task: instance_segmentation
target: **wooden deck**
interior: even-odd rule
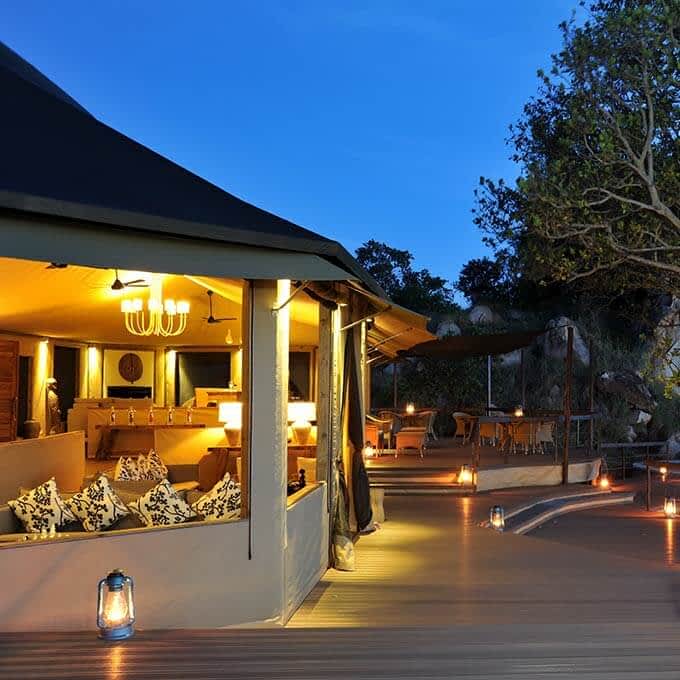
[[[680,576],[676,566],[659,561],[631,559],[527,536],[503,535],[477,526],[491,503],[516,504],[545,490],[518,490],[473,497],[393,497],[386,501],[388,519],[380,531],[358,540],[356,573],[328,572],[285,629],[140,632],[132,640],[112,645],[98,641],[94,631],[76,635],[0,635],[0,678],[50,680],[108,678],[112,680],[140,679],[287,678],[506,678],[539,679],[568,677],[590,680],[680,678],[680,648],[677,644],[680,606]]]

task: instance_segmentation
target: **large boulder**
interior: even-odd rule
[[[451,319],[444,319],[438,324],[435,335],[439,338],[450,336],[457,336],[461,335],[461,330],[459,326],[456,322]]]
[[[489,307],[485,305],[475,305],[468,311],[468,317],[471,323],[478,325],[503,323],[503,318]]]
[[[658,406],[649,389],[641,377],[633,371],[623,370],[621,371],[606,371],[600,374],[597,379],[597,386],[600,391],[609,394],[615,395],[620,397],[633,407],[647,413],[651,412]]]
[[[518,366],[521,364],[522,356],[522,350],[518,349],[506,354],[502,355],[498,357],[502,365],[507,366]]]
[[[680,431],[678,431],[669,438],[666,443],[662,450],[669,458],[673,458],[680,457]]]
[[[549,321],[546,325],[547,332],[543,336],[543,347],[546,355],[553,358],[565,358],[567,349],[568,326],[572,326],[574,329],[573,350],[575,359],[585,366],[590,365],[590,355],[588,347],[577,325],[572,320],[565,316],[560,316]]]

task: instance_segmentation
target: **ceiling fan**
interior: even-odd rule
[[[145,288],[150,286],[145,280],[140,278],[125,282],[121,281],[119,274],[117,269],[115,269],[115,278],[113,282],[110,286],[111,290],[117,291],[126,288]]]
[[[236,317],[215,317],[213,313],[213,304],[212,299],[215,292],[211,290],[206,290],[209,300],[209,316],[202,318],[209,324],[213,324],[220,323],[224,321],[233,321],[237,319]]]

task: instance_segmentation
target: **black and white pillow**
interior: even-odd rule
[[[167,479],[163,479],[155,486],[137,500],[129,504],[128,508],[142,521],[145,526],[167,526],[183,523],[195,517],[196,513],[174,489]]]
[[[146,479],[162,480],[168,476],[168,469],[154,449],[151,449],[146,458]]]
[[[136,481],[140,479],[137,461],[131,457],[122,457],[118,459],[114,473],[114,481]]]
[[[70,510],[81,522],[86,531],[100,531],[108,528],[130,513],[124,503],[113,490],[108,479],[105,475],[101,475],[90,485],[64,502]]]
[[[76,519],[60,495],[54,477],[22,495],[18,499],[8,501],[8,505],[24,526],[25,530],[32,533],[39,532],[43,529],[49,530],[52,526],[59,527],[70,522],[75,522]]]
[[[218,481],[209,492],[205,494],[190,507],[206,521],[223,521],[236,519],[240,517],[241,500],[241,492],[240,485],[236,483],[230,478],[230,474],[226,473],[222,480]]]

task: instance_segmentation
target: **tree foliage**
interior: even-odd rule
[[[587,288],[617,292],[640,288],[678,293],[680,289],[680,8],[679,0],[596,0],[589,5],[589,19],[579,27],[573,21],[562,23],[563,49],[552,57],[551,73],[539,73],[541,85],[537,96],[526,104],[522,118],[511,129],[512,158],[521,166],[521,175],[514,186],[482,178],[474,221],[486,232],[486,240],[501,258],[512,254],[521,264],[525,275],[536,281],[580,282]]]
[[[427,269],[413,269],[413,256],[409,251],[396,249],[375,240],[371,239],[356,250],[356,257],[359,262],[380,285],[394,302],[414,311],[427,315],[435,313],[446,313],[458,308],[453,299],[453,291],[445,279],[431,274]]]

